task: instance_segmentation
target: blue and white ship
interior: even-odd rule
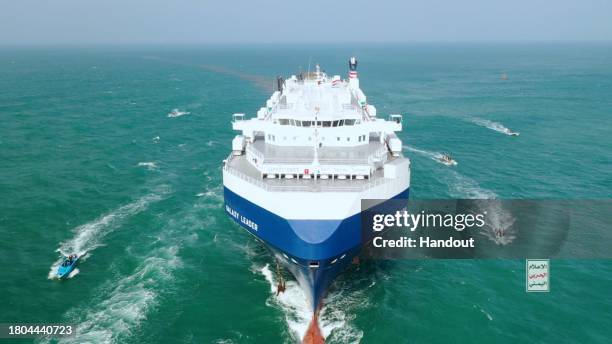
[[[317,66],[315,71],[278,79],[278,88],[254,118],[246,119],[244,114],[233,114],[233,129],[241,132],[233,139],[231,155],[224,161],[223,173],[225,209],[231,218],[271,249],[277,260],[294,275],[304,292],[316,316],[327,289],[336,276],[341,273],[360,251],[363,242],[360,216],[362,199],[408,199],[410,179],[410,160],[402,155],[402,143],[395,133],[402,130],[402,115],[390,115],[387,120],[378,118],[376,108],[369,103],[359,85],[356,58],[349,59],[349,79],[343,79],[338,75],[330,77]]]

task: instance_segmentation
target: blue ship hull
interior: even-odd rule
[[[308,299],[313,311],[317,309],[327,289],[339,273],[345,270],[355,256],[359,254],[363,242],[361,230],[361,213],[356,214],[343,220],[287,220],[247,200],[225,187],[224,189],[225,209],[230,217],[249,232],[262,241],[275,255],[284,266],[295,276]],[[408,199],[409,188],[396,195],[393,199]],[[317,262],[319,267],[310,267],[311,262]]]

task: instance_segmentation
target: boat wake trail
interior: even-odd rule
[[[494,199],[498,197],[493,191],[483,188],[474,180],[459,173],[453,170],[449,170],[440,177],[441,181],[449,187],[449,196],[453,198],[464,199]],[[404,145],[403,149],[428,157],[440,163],[439,157],[441,157],[441,153],[429,151],[406,145]]]
[[[191,113],[187,111],[182,111],[176,108],[174,109],[168,113],[167,117],[172,118],[180,117],[185,115],[189,115]]]
[[[150,314],[159,306],[163,295],[170,295],[176,285],[176,272],[184,265],[180,257],[181,250],[194,245],[199,239],[198,231],[204,226],[214,226],[214,219],[203,221],[205,212],[201,205],[210,201],[205,198],[198,198],[196,202],[184,210],[174,213],[164,220],[164,214],[159,214],[162,223],[154,241],[132,245],[127,248],[125,252],[135,252],[126,257],[122,257],[113,264],[122,264],[126,260],[137,258],[140,262],[131,273],[107,281],[100,286],[92,300],[70,310],[63,317],[69,322],[77,324],[75,336],[63,338],[58,343],[123,343],[135,335]]]
[[[364,295],[358,291],[348,291],[342,288],[327,295],[324,306],[319,317],[319,325],[327,343],[359,343],[363,335],[362,331],[354,327],[350,322],[355,317],[348,313],[354,303],[365,304]],[[266,303],[270,307],[280,309],[284,314],[290,335],[294,341],[300,342],[306,334],[313,315],[304,294],[296,281],[287,279],[285,291],[277,295],[277,283],[269,264],[262,267],[254,267],[253,270],[263,275],[270,285],[271,294]]]
[[[472,123],[476,124],[480,126],[485,127],[494,131],[510,136],[515,136],[517,133],[514,132],[500,123],[484,119],[476,118],[471,116],[468,120]]]
[[[443,158],[443,153],[439,152],[427,151],[428,150],[419,149],[415,147],[407,145],[404,145],[402,148],[409,151],[416,153],[429,158],[439,163],[444,165],[442,158]]]
[[[482,187],[474,180],[455,171],[450,171],[446,178],[449,178],[445,182],[449,188],[449,193],[452,198],[463,199],[494,199],[498,196],[492,191]]]
[[[149,170],[153,170],[157,168],[157,164],[154,162],[139,162],[137,165],[137,166],[142,167],[144,167],[148,169]]]
[[[172,281],[172,271],[180,266],[181,262],[177,255],[178,246],[171,246],[158,249],[138,266],[132,274],[115,281],[107,283],[102,289],[108,291],[108,295],[84,314],[82,309],[73,309],[67,313],[67,318],[77,322],[76,336],[63,338],[59,343],[107,343],[120,342],[119,338],[130,335],[133,328],[137,327],[146,317],[147,311],[156,305],[157,292],[156,290]]]
[[[498,245],[504,246],[513,242],[517,235],[516,229],[512,227],[516,219],[512,215],[509,211],[505,210],[500,200],[494,200],[487,203],[485,209],[481,210],[487,212],[487,225],[480,230],[480,234],[483,235]]]
[[[512,225],[514,224],[515,218],[503,207],[502,202],[498,200],[498,195],[494,192],[480,186],[477,182],[470,178],[462,175],[455,171],[450,171],[450,180],[445,181],[449,188],[449,193],[452,198],[463,199],[471,199],[490,200],[482,203],[479,207],[481,212],[487,214],[487,225],[482,228],[479,233],[485,236],[496,244],[504,246],[514,241],[516,237],[516,232]]]
[[[86,259],[91,252],[101,245],[104,237],[119,227],[124,220],[146,209],[150,203],[161,200],[167,191],[159,193],[152,193],[144,196],[133,202],[118,208],[104,215],[93,221],[77,227],[72,231],[76,234],[70,239],[61,243],[57,250],[62,256],[66,256],[76,253],[82,260]],[[64,257],[61,257],[53,263],[48,274],[48,278],[52,279],[56,277],[56,272]]]

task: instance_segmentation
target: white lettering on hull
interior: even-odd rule
[[[254,230],[254,231],[258,231],[258,224],[250,219],[240,214],[239,212],[232,208],[228,205],[226,205],[225,208],[228,214],[248,227]]]

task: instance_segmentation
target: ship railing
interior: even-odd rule
[[[370,154],[366,157],[349,159],[345,158],[331,158],[319,157],[318,161],[323,164],[332,165],[363,165],[367,164],[372,165],[376,162],[386,162],[388,153],[388,149],[385,145]],[[252,145],[247,145],[246,150],[248,154],[253,156],[258,159],[259,162],[269,164],[311,164],[313,160],[312,158],[285,157],[276,157],[270,156],[266,157],[263,153]]]
[[[302,191],[306,192],[313,191],[325,191],[340,192],[345,191],[349,192],[360,191],[364,191],[369,189],[393,181],[380,176],[376,177],[365,182],[361,181],[353,181],[359,185],[333,185],[333,181],[329,182],[324,185],[320,185],[317,181],[306,181],[307,185],[274,185],[261,179],[250,176],[242,172],[235,168],[230,166],[228,157],[228,160],[223,169],[228,173],[242,179],[267,191]]]
[[[260,162],[264,162],[265,160],[264,154],[260,151],[254,148],[253,145],[249,144],[246,148],[246,151],[248,155],[252,155],[256,157]]]
[[[329,165],[364,165],[368,164],[368,160],[364,158],[362,159],[346,159],[324,158],[318,158],[319,163]],[[264,160],[266,164],[306,164],[311,165],[314,159],[302,158],[267,158]]]

